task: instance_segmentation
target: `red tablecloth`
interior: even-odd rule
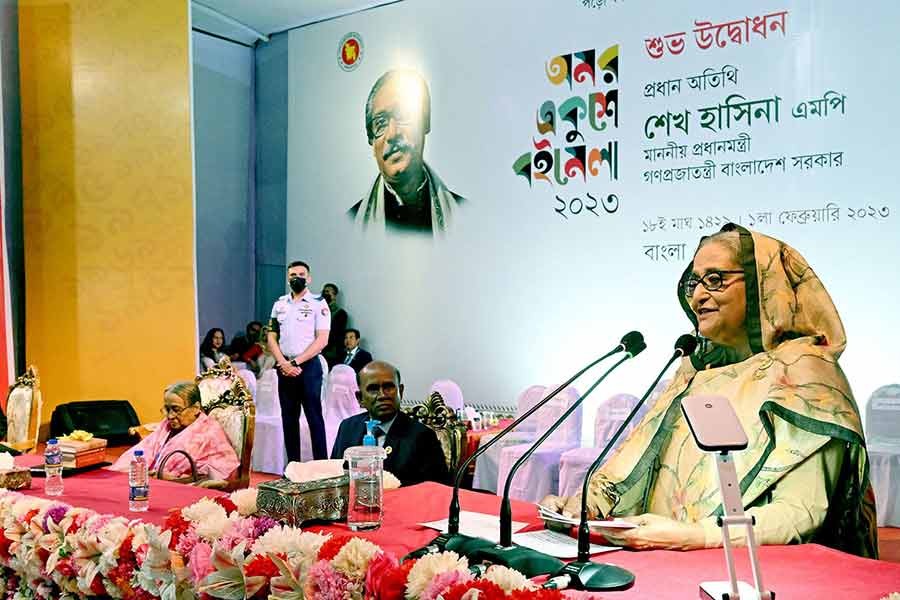
[[[44,494],[44,477],[33,477],[31,489],[21,493],[59,501],[77,507],[88,508],[100,513],[124,516],[130,518],[139,518],[147,522],[161,525],[166,520],[169,508],[186,506],[194,503],[203,497],[221,496],[221,492],[160,480],[151,480],[150,509],[144,513],[129,512],[128,507],[129,484],[127,474],[103,469],[99,469],[64,478],[64,494],[58,497],[51,497]],[[16,463],[22,466],[34,466],[34,457],[16,457]],[[42,458],[38,457],[37,463],[42,463]]]
[[[483,437],[489,435],[497,434],[513,421],[512,419],[501,419],[496,426],[476,431],[471,430],[467,432],[467,445],[464,454],[461,458],[461,462],[473,454],[478,448]]]
[[[891,592],[900,592],[900,564],[865,559],[842,553],[819,545],[808,544],[797,546],[766,546],[759,550],[764,584],[774,590],[778,599],[831,599],[878,600]],[[633,571],[636,578],[635,585],[628,591],[597,594],[597,598],[621,599],[638,598],[658,600],[696,598],[700,581],[727,579],[722,548],[687,552],[654,551],[650,552],[618,551],[602,555],[594,560],[616,564]],[[436,533],[415,524],[445,518],[450,496],[450,488],[434,483],[424,484],[387,492],[385,499],[385,522],[381,529],[363,536],[400,556],[432,540]],[[498,514],[500,499],[496,496],[463,491],[461,497],[462,510]],[[526,503],[513,501],[513,516],[514,520],[537,523],[535,506]],[[752,581],[746,550],[741,548],[736,551],[737,574],[746,581]],[[341,525],[316,528],[322,531],[347,534],[348,530]]]
[[[800,546],[767,546],[759,549],[764,583],[782,599],[829,599],[878,600],[892,592],[900,592],[900,564],[864,559],[817,545],[808,544]],[[612,599],[651,598],[658,600],[696,598],[700,581],[726,579],[724,556],[721,548],[688,552],[653,551],[649,552],[618,551],[600,556],[595,560],[616,564],[633,571],[637,580],[629,591],[600,594],[595,597]],[[86,507],[99,512],[143,518],[149,522],[162,523],[169,508],[189,505],[204,496],[216,496],[215,492],[163,481],[153,481],[151,488],[151,510],[141,515],[127,511],[127,474],[99,470],[66,478],[64,495],[58,499],[74,506]],[[439,484],[425,483],[416,486],[385,492],[385,522],[380,530],[361,535],[400,556],[432,540],[436,533],[416,524],[445,517],[450,497],[450,488]],[[463,510],[497,514],[500,500],[496,496],[463,491],[460,496]],[[538,524],[535,507],[528,503],[513,501],[513,519]],[[737,549],[736,554],[738,575],[747,581],[751,580],[745,549]],[[25,492],[43,497],[43,478],[34,478],[31,490]],[[339,524],[312,529],[334,533],[349,533],[345,526]]]

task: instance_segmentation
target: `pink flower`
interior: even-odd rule
[[[197,543],[201,541],[199,536],[196,530],[192,529],[180,537],[175,549],[182,557],[188,557]]]
[[[255,528],[255,520],[251,518],[244,518],[233,523],[225,532],[219,540],[219,546],[224,549],[230,551],[236,547],[240,542],[246,542],[246,547],[248,547],[254,538]]]
[[[342,574],[337,572],[328,561],[321,560],[312,565],[309,569],[306,590],[306,597],[327,600],[340,600],[351,597],[351,593],[356,590],[352,581]]]
[[[189,565],[191,573],[191,578],[195,585],[199,585],[205,577],[214,571],[214,568],[211,560],[212,554],[212,548],[207,542],[198,542],[193,547],[190,553],[189,560]]]
[[[464,573],[456,570],[438,574],[431,581],[420,596],[420,600],[436,600],[438,596],[455,584],[471,581],[473,578],[472,574],[468,572]]]

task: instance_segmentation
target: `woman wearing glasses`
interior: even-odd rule
[[[127,472],[135,450],[143,450],[150,470],[154,476],[161,461],[174,450],[182,450],[194,459],[200,479],[227,479],[239,465],[239,460],[219,422],[203,413],[200,402],[200,390],[194,382],[185,381],[172,384],[164,390],[162,413],[164,419],[151,434],[126,452],[109,469]],[[175,454],[165,464],[164,479],[183,480],[192,475],[189,461],[182,454]]]
[[[594,515],[623,516],[637,525],[634,529],[603,531],[609,542],[637,549],[694,549],[721,545],[721,531],[715,520],[721,509],[714,458],[698,449],[680,410],[680,399],[692,395],[720,395],[730,399],[751,442],[746,450],[734,454],[745,507],[756,518],[755,535],[760,544],[817,542],[863,556],[877,556],[874,498],[868,480],[868,462],[859,413],[847,381],[837,361],[847,342],[839,315],[820,280],[797,251],[777,240],[729,223],[716,235],[704,238],[678,285],[678,298],[701,343],[693,355],[684,359],[671,383],[637,427],[592,479],[588,504]],[[542,503],[576,517],[580,512],[580,497],[560,498],[550,496]],[[743,528],[731,528],[732,540],[744,543]]]

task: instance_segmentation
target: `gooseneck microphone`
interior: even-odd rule
[[[517,570],[530,577],[549,573],[563,565],[558,560],[527,548],[512,548],[512,514],[509,494],[512,481],[517,471],[527,460],[572,413],[576,410],[610,373],[627,360],[637,355],[647,347],[642,336],[638,333],[627,341],[623,339],[626,355],[616,362],[595,381],[580,398],[575,401],[513,464],[505,480],[500,515],[500,542],[498,546],[480,548],[473,554],[472,559],[508,566]]]
[[[582,487],[581,510],[578,534],[578,555],[577,560],[564,566],[553,579],[558,582],[566,579],[564,586],[577,590],[598,591],[624,589],[631,586],[634,580],[634,574],[615,565],[590,562],[590,529],[588,524],[587,498],[591,479],[619,438],[674,361],[682,357],[691,355],[697,347],[697,341],[693,335],[685,334],[676,339],[674,352],[642,397],[616,431],[599,456],[591,465],[586,474]]]
[[[474,453],[459,465],[455,474],[451,500],[448,511],[448,532],[438,536],[427,545],[406,555],[403,559],[417,558],[425,554],[447,550],[452,550],[465,554],[482,547],[492,546],[493,542],[460,534],[459,529],[460,512],[459,491],[462,479],[470,464],[529,417],[571,384],[576,379],[596,365],[614,354],[621,352],[643,340],[643,336],[638,331],[631,331],[623,336],[616,347],[588,364],[525,412],[492,438],[479,446]]]

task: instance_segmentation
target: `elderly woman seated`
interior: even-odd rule
[[[603,530],[611,543],[638,549],[691,549],[721,545],[721,533],[715,518],[722,511],[713,456],[698,449],[679,408],[683,397],[701,394],[723,395],[731,401],[751,442],[747,449],[734,455],[744,506],[755,519],[754,536],[762,544],[815,542],[867,557],[877,556],[874,498],[868,479],[868,462],[859,413],[846,378],[837,361],[846,344],[845,332],[833,303],[816,274],[793,248],[772,238],[729,224],[715,235],[704,238],[679,283],[679,300],[701,343],[693,356],[684,358],[672,382],[635,429],[590,481],[588,507],[594,515],[623,516],[638,526],[628,530]],[[550,496],[541,503],[571,515],[580,514],[580,497],[560,498]],[[732,540],[743,543],[743,529],[732,528]]]
[[[179,382],[165,388],[162,411],[165,418],[150,435],[125,453],[109,469],[120,471],[128,471],[135,450],[143,450],[151,473],[155,476],[160,464],[165,457],[177,450],[184,451],[192,457],[196,465],[198,477],[202,479],[227,479],[239,465],[239,460],[222,427],[217,421],[204,413],[201,407],[201,395],[198,386],[192,382]],[[190,463],[182,454],[175,454],[165,464],[163,478],[173,480],[184,480],[191,475]]]

